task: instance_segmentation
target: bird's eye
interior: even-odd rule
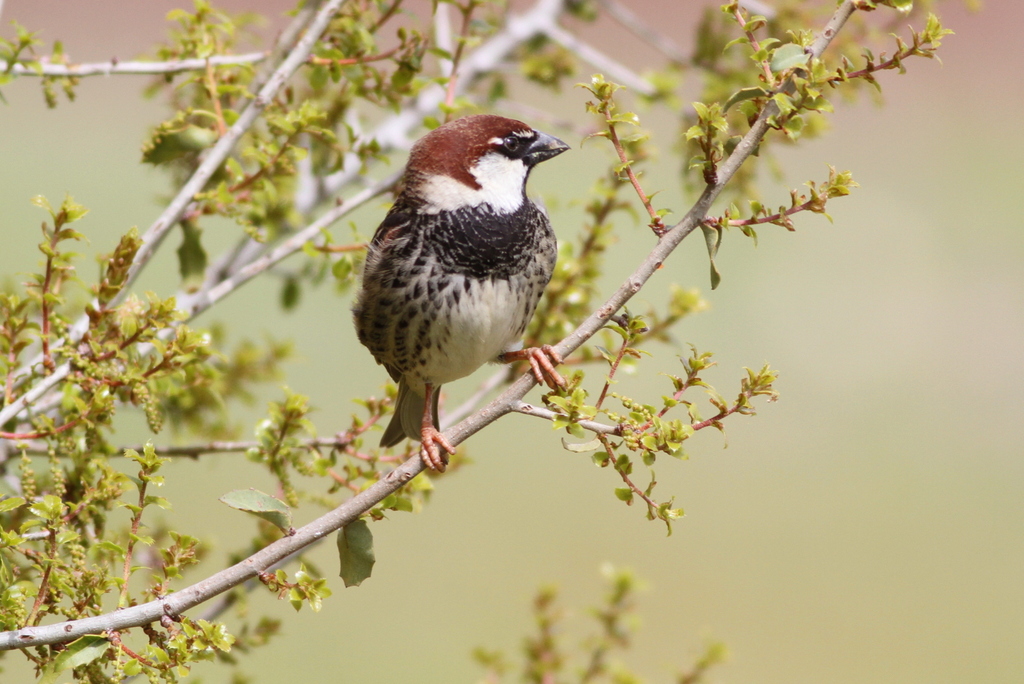
[[[508,135],[503,141],[503,146],[507,152],[515,152],[519,148],[521,141],[519,137],[515,135]]]

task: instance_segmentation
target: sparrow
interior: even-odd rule
[[[407,437],[421,442],[420,454],[426,467],[443,472],[454,449],[438,428],[438,393],[442,385],[467,376],[487,362],[528,361],[537,382],[563,388],[566,383],[554,367],[562,362],[552,346],[522,349],[522,337],[557,262],[557,241],[545,211],[528,198],[524,186],[533,167],[570,149],[564,142],[516,120],[493,115],[474,115],[455,120],[430,131],[413,145],[396,200],[370,241],[361,285],[353,311],[358,339],[399,385],[394,414],[381,439],[381,447],[391,447]]]

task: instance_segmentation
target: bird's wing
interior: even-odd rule
[[[372,247],[378,250],[385,248],[387,244],[404,233],[411,223],[413,218],[413,213],[405,207],[395,204],[378,227],[371,241]]]

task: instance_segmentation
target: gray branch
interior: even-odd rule
[[[636,36],[657,49],[674,62],[678,64],[685,64],[689,62],[689,58],[680,47],[668,37],[656,31],[649,26],[631,10],[616,0],[599,0],[600,4],[611,17]]]
[[[512,408],[514,412],[543,419],[549,422],[561,417],[563,417],[551,410],[536,406],[521,401],[517,401]],[[613,435],[619,434],[619,426],[609,425],[591,420],[580,420],[576,423],[581,427],[596,434]]]
[[[202,58],[185,59],[160,62],[154,61],[120,61],[115,59],[107,62],[74,64],[62,64],[41,62],[38,69],[22,63],[15,63],[9,73],[18,76],[76,77],[122,75],[164,75],[205,69],[208,64],[215,66],[227,66],[259,63],[269,57],[267,52],[255,52],[246,54],[213,56],[208,59]],[[0,60],[0,71],[7,70],[7,62]]]

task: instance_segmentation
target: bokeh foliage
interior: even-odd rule
[[[356,413],[329,438],[316,436],[308,398],[285,390],[256,426],[239,425],[232,413],[261,383],[280,382],[288,341],[248,340],[226,350],[220,330],[190,328],[194,311],[178,307],[184,297],[208,293],[269,255],[388,161],[399,166],[402,145],[373,133],[401,116],[414,116],[416,134],[466,112],[497,111],[517,115],[510,91],[536,88],[576,99],[581,117],[567,131],[608,149],[607,167],[595,170],[593,190],[580,201],[585,216],[573,239],[561,243],[558,267],[527,335],[528,345],[560,340],[603,302],[599,282],[618,240],[659,240],[684,207],[665,207],[644,188],[646,163],[657,149],[679,154],[680,183],[695,191],[716,179],[720,165],[768,104],[776,106],[769,134],[729,187],[728,205],[703,223],[714,287],[723,276],[713,262],[729,227],[755,239],[761,225],[794,230],[797,213],[818,213],[857,186],[849,172],[833,170],[776,206],[761,198],[755,182],[772,164],[772,149],[823,134],[837,94],[853,98],[914,57],[932,57],[946,31],[924,2],[859,0],[855,17],[821,60],[806,52],[835,3],[782,0],[771,17],[756,16],[739,1],[708,9],[696,27],[693,55],[643,76],[648,92],[633,92],[588,69],[574,50],[540,31],[515,47],[512,71],[498,63],[460,84],[460,66],[474,50],[506,29],[510,14],[502,2],[446,2],[456,32],[449,42],[439,40],[432,15],[417,16],[398,0],[345,1],[293,79],[270,102],[178,220],[179,291],[160,294],[133,290],[132,274],[146,265],[141,234],[131,227],[100,261],[100,276],[83,280],[73,243],[89,238],[71,227],[88,211],[67,196],[56,209],[46,198],[31,199],[44,213],[39,268],[0,295],[0,375],[4,382],[3,408],[18,407],[1,427],[0,470],[5,477],[0,505],[0,628],[7,630],[98,615],[163,596],[210,572],[204,542],[151,522],[150,510],[172,504],[155,494],[168,458],[238,450],[266,469],[277,485],[276,497],[228,501],[255,516],[253,537],[229,552],[237,561],[293,530],[269,509],[331,508],[378,481],[416,446],[395,454],[376,448],[376,428],[390,414],[395,390],[389,385],[380,397],[356,398]],[[705,307],[699,293],[674,286],[663,309],[620,313],[570,360],[570,387],[543,396],[549,422],[568,436],[563,448],[614,474],[609,494],[667,526],[683,515],[672,499],[655,493],[657,456],[686,459],[686,441],[698,431],[753,412],[757,396],[774,401],[776,372],[767,366],[743,372],[733,400],[702,379],[713,354],[692,348],[659,397],[631,397],[614,390],[618,373],[644,370],[645,347],[668,338],[675,323]],[[172,194],[185,183],[254,99],[299,34],[288,36],[261,58],[243,58],[239,42],[255,33],[256,17],[223,12],[204,0],[196,0],[193,9],[171,11],[169,38],[152,55],[160,63],[200,60],[203,65],[154,75],[146,95],[166,100],[169,112],[142,144],[140,162],[165,170]],[[47,682],[70,670],[80,681],[105,682],[143,674],[151,681],[177,681],[206,659],[235,660],[238,652],[270,642],[279,625],[254,615],[229,628],[220,613],[206,620],[174,615],[156,624],[21,651]],[[358,276],[369,225],[339,240],[326,228],[301,248],[301,264],[281,283],[281,306],[302,306],[302,290],[332,282],[345,297]],[[49,75],[43,66],[70,64],[59,41],[47,53],[33,32],[17,25],[14,38],[0,40],[1,84],[35,73],[50,107],[88,83],[73,75]],[[635,582],[628,573],[609,573],[613,591],[597,614],[603,630],[585,650],[579,681],[633,681],[627,671],[608,666],[606,653],[629,646],[622,620]],[[528,681],[551,681],[570,658],[553,642],[553,593],[545,590],[536,601],[539,635],[529,641],[523,673]],[[331,593],[316,567],[300,558],[298,566],[259,575],[263,585],[296,606],[319,610]],[[423,509],[434,487],[424,475],[365,512],[365,522]],[[362,521],[339,540],[342,563],[364,567],[345,578],[359,584],[372,566],[371,526]],[[154,440],[136,449],[117,440],[115,416],[133,411],[142,414]],[[237,246],[225,255],[208,255],[203,229],[219,217],[237,224]],[[636,112],[662,107],[680,122],[676,139],[652,139]],[[599,16],[600,4],[574,0],[563,7],[567,26],[581,26]],[[427,113],[416,110],[416,100],[437,86],[448,90],[442,103]],[[680,681],[697,681],[721,655],[716,645]],[[884,34],[908,15],[924,27],[903,38]],[[479,658],[496,680],[508,668],[498,656],[481,652]],[[682,105],[683,82],[699,82],[700,102]],[[496,384],[509,381],[523,369],[512,368]],[[460,452],[449,473],[468,463]]]

